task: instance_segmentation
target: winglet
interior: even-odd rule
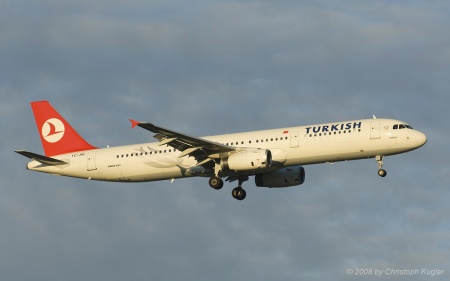
[[[128,120],[131,122],[132,126],[132,128],[134,128],[141,123],[141,122],[131,119]]]

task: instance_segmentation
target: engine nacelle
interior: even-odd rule
[[[269,168],[272,164],[272,155],[270,150],[258,149],[253,149],[255,150],[250,150],[239,152],[232,154],[227,157],[222,159],[222,168],[226,170],[244,171],[251,170],[255,170]]]
[[[286,187],[295,186],[303,184],[305,180],[305,169],[301,166],[296,167],[289,167],[278,170],[271,172],[263,173],[255,175],[255,182],[256,186],[261,187],[279,188]]]

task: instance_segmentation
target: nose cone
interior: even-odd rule
[[[417,144],[417,148],[422,146],[427,142],[427,138],[426,135],[418,131],[417,131],[414,137],[414,139]]]

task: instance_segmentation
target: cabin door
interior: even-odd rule
[[[298,131],[293,131],[292,133],[291,131],[290,140],[291,148],[294,148],[299,147],[299,138]]]
[[[90,171],[95,170],[97,169],[96,164],[96,153],[95,151],[93,152],[88,152],[87,161],[87,170]]]
[[[371,129],[370,138],[373,139],[379,139],[380,137],[380,121],[378,120],[374,120],[372,121],[371,122]]]

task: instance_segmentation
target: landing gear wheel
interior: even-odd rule
[[[214,176],[209,179],[209,183],[210,187],[216,190],[218,190],[222,188],[224,184],[223,180],[220,178],[216,176]]]
[[[383,160],[384,156],[379,155],[375,157],[376,162],[377,160],[378,166],[378,174],[380,177],[384,177],[388,174],[387,173],[383,168],[382,170],[383,164]]]
[[[379,171],[378,169],[378,174],[380,177],[384,177],[388,174],[387,173],[384,169],[380,169]]]
[[[246,191],[242,188],[241,187],[237,187],[232,190],[232,195],[235,199],[240,200],[241,200],[245,199],[246,195]]]

